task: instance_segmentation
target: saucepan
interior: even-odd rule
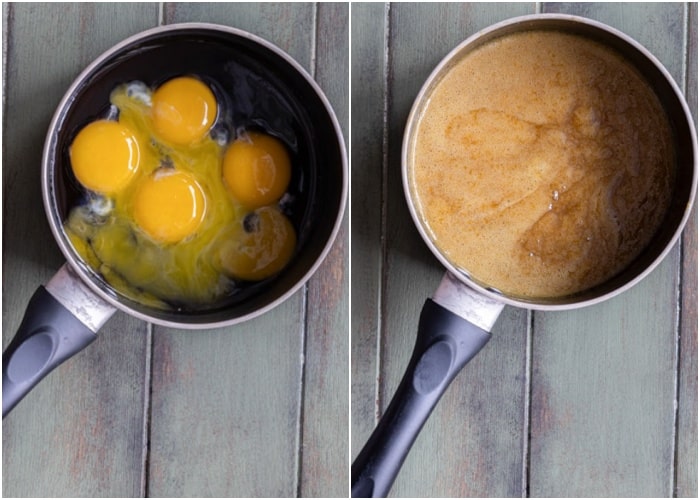
[[[352,497],[377,497],[386,496],[415,439],[441,396],[459,371],[489,340],[490,332],[504,305],[547,311],[569,310],[600,303],[629,289],[650,273],[664,258],[676,243],[689,216],[697,190],[696,137],[691,115],[680,90],[666,69],[648,50],[624,33],[596,21],[573,16],[544,14],[513,18],[484,29],[461,43],[440,62],[420,90],[408,117],[403,141],[402,170],[405,196],[413,220],[426,245],[447,270],[432,298],[426,300],[420,316],[416,343],[404,375],[391,401],[376,428],[352,465]],[[418,126],[435,97],[435,89],[465,56],[493,41],[498,44],[507,35],[534,31],[558,32],[585,38],[610,49],[630,65],[646,82],[658,99],[660,115],[666,114],[670,140],[673,145],[670,163],[674,164],[675,176],[669,181],[670,199],[667,210],[661,212],[661,222],[644,245],[624,268],[605,280],[580,291],[551,297],[535,296],[504,292],[502,287],[493,286],[456,262],[454,255],[444,251],[432,226],[426,222],[415,176]],[[512,117],[497,117],[516,133],[518,125]],[[535,139],[556,132],[541,126],[531,137]],[[449,231],[466,232],[465,228],[455,223]],[[473,114],[467,128],[481,117]],[[471,138],[470,142],[486,141],[490,138]],[[554,191],[552,203],[558,201],[560,194]],[[507,143],[494,148],[508,148]],[[489,190],[493,183],[482,187]]]
[[[267,312],[292,295],[311,277],[329,251],[341,224],[347,193],[348,174],[345,144],[336,116],[324,93],[303,67],[281,49],[256,35],[230,27],[204,23],[183,23],[154,28],[132,36],[102,54],[77,77],[63,97],[50,124],[45,143],[41,168],[43,200],[51,231],[67,262],[45,286],[40,286],[31,299],[18,332],[3,353],[3,417],[51,370],[95,340],[97,331],[118,309],[142,320],[169,327],[188,329],[207,329],[237,324]],[[137,82],[136,90],[151,87],[184,75],[193,75],[210,84],[225,116],[216,132],[218,140],[230,140],[246,128],[271,134],[284,145],[290,158],[291,170],[287,191],[279,202],[296,234],[287,266],[260,279],[242,278],[218,299],[192,306],[172,301],[142,300],[138,294],[130,294],[109,280],[103,269],[86,260],[64,227],[72,208],[84,202],[85,192],[76,180],[70,164],[69,147],[79,131],[92,121],[110,114],[110,95],[117,86]]]

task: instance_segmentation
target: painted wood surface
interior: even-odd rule
[[[386,62],[385,58],[386,36],[386,6],[381,3],[352,5],[352,51],[351,62],[352,74],[351,97],[352,105],[351,180],[352,234],[351,257],[352,264],[351,357],[352,402],[351,407],[351,431],[353,456],[357,454],[374,427],[375,423],[377,389],[378,349],[377,342],[381,319],[382,275],[383,258],[382,233],[385,228],[385,216],[382,203],[385,186],[385,148]]]
[[[348,370],[349,348],[349,319],[350,251],[347,245],[336,245],[325,261],[319,273],[310,281],[306,305],[307,319],[307,333],[304,357],[304,379],[302,399],[302,416],[300,463],[301,474],[298,487],[298,496],[305,497],[347,496],[349,489],[348,471],[350,466],[349,447],[349,392],[350,375]],[[349,4],[318,4],[314,76],[335,106],[345,137],[349,137]],[[338,237],[343,241],[349,240],[349,211],[347,211]]]
[[[240,326],[209,331],[183,331],[155,327],[117,312],[94,344],[51,374],[3,422],[3,496],[155,496],[170,497],[193,496],[293,497],[298,495],[342,497],[347,495],[348,443],[348,238],[347,219],[327,260],[308,285],[275,310]],[[47,280],[63,261],[44,220],[39,183],[40,154],[47,125],[60,97],[78,72],[100,53],[127,36],[156,25],[185,21],[204,21],[233,26],[253,32],[284,49],[320,82],[348,135],[348,6],[306,3],[292,4],[15,4],[3,6],[5,111],[3,139],[3,342],[5,346],[19,324],[24,306],[37,285]]]
[[[574,312],[532,313],[507,307],[495,328],[492,341],[455,380],[419,436],[396,481],[391,497],[519,496],[697,496],[697,215],[683,240],[655,272],[629,292],[602,305]],[[438,284],[442,271],[413,228],[402,194],[400,178],[400,146],[407,113],[419,88],[440,59],[462,40],[483,27],[509,17],[538,11],[571,13],[597,19],[628,33],[649,48],[687,91],[692,110],[697,109],[697,8],[683,4],[443,4],[352,5],[352,95],[374,100],[373,110],[385,109],[384,116],[353,114],[352,138],[361,138],[371,147],[359,152],[363,165],[353,164],[352,283],[363,282],[362,291],[353,290],[352,332],[352,456],[357,454],[394,392],[412,349],[420,306]],[[379,147],[377,125],[381,122],[385,142]],[[353,161],[361,147],[353,143]],[[385,50],[381,54],[374,45],[381,41]],[[353,104],[353,111],[367,104]]]
[[[675,496],[685,498],[698,497],[698,314],[698,297],[697,288],[689,285],[698,282],[698,261],[697,257],[698,239],[698,200],[696,196],[695,206],[683,236],[681,278],[682,276],[679,360],[679,374],[678,421],[676,437],[678,458],[676,471]],[[698,124],[698,33],[697,29],[698,3],[690,3],[688,13],[688,32],[687,65],[685,77],[685,87],[687,99],[695,121],[696,131]]]

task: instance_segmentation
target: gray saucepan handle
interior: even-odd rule
[[[97,332],[101,327],[115,312],[116,308],[97,296],[81,280],[66,263],[45,286],[40,286],[30,300],[19,328],[14,337],[3,352],[2,363],[3,419],[24,396],[49,373],[60,364],[83,349],[97,338]]]
[[[366,444],[352,464],[352,497],[358,498],[386,496],[415,439],[440,398],[459,371],[477,354],[490,338],[490,333],[438,304],[429,298],[422,309],[415,347],[404,376],[389,406]]]
[[[3,353],[2,362],[3,367],[2,380],[3,417],[41,380],[58,365],[87,346],[96,339],[97,335],[73,315],[41,285],[32,297],[25,312],[24,318],[15,336]]]

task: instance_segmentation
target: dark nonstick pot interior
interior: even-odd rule
[[[344,147],[338,125],[327,101],[316,85],[298,64],[274,46],[249,34],[228,28],[189,24],[156,29],[125,41],[100,58],[79,77],[64,98],[55,116],[47,138],[44,154],[44,197],[50,224],[63,253],[88,283],[109,301],[137,316],[165,324],[175,323],[193,327],[234,322],[276,305],[300,286],[316,268],[328,250],[337,230],[344,207],[347,176]],[[69,147],[76,133],[89,122],[107,114],[110,94],[119,84],[138,81],[152,87],[179,75],[195,75],[211,84],[218,99],[223,100],[230,118],[232,137],[239,128],[264,130],[273,133],[285,143],[291,153],[293,170],[289,191],[292,197],[291,218],[298,235],[295,256],[285,270],[277,276],[257,283],[245,285],[222,301],[199,310],[188,310],[175,303],[169,311],[148,306],[122,295],[107,284],[98,273],[88,267],[73,249],[61,226],[71,210],[83,195],[72,173],[68,157]]]

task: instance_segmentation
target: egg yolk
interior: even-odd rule
[[[219,255],[221,266],[231,277],[242,280],[257,281],[267,278],[282,270],[292,257],[296,242],[296,237],[294,229],[288,218],[275,207],[264,207],[248,215],[244,221],[236,227],[222,245]]]
[[[110,120],[97,120],[87,125],[77,134],[70,147],[70,160],[73,171],[78,181],[87,189],[104,194],[113,194],[125,187],[137,171],[140,160],[140,151],[138,142],[135,136],[129,128],[119,122]]]
[[[152,112],[154,128],[157,134],[165,140],[178,145],[187,145],[201,140],[212,126],[217,116],[217,104],[214,95],[208,86],[196,78],[188,77],[179,77],[170,80],[159,87],[152,95]]]
[[[184,172],[161,168],[143,181],[135,194],[133,205],[133,216],[136,224],[155,240],[165,243],[174,243],[182,240],[196,231],[204,217],[206,209],[206,199],[201,187],[192,176]]]
[[[129,82],[115,88],[110,95],[110,113],[118,109],[118,120],[98,119],[79,132],[69,150],[74,175],[88,193],[71,210],[64,227],[76,252],[118,292],[142,303],[162,309],[181,307],[196,309],[207,308],[246,287],[248,283],[273,277],[289,264],[297,247],[297,235],[290,219],[278,206],[291,181],[291,151],[285,143],[263,132],[242,132],[234,142],[229,140],[228,131],[245,125],[233,122],[224,102],[217,102],[211,86],[194,76],[171,79],[154,90],[142,82]]]
[[[289,156],[283,144],[278,140],[268,135],[254,132],[250,132],[236,140],[228,147],[223,160],[223,177],[226,184],[233,195],[241,204],[250,208],[255,208],[271,204],[280,199],[287,189],[291,175],[291,169]]]

